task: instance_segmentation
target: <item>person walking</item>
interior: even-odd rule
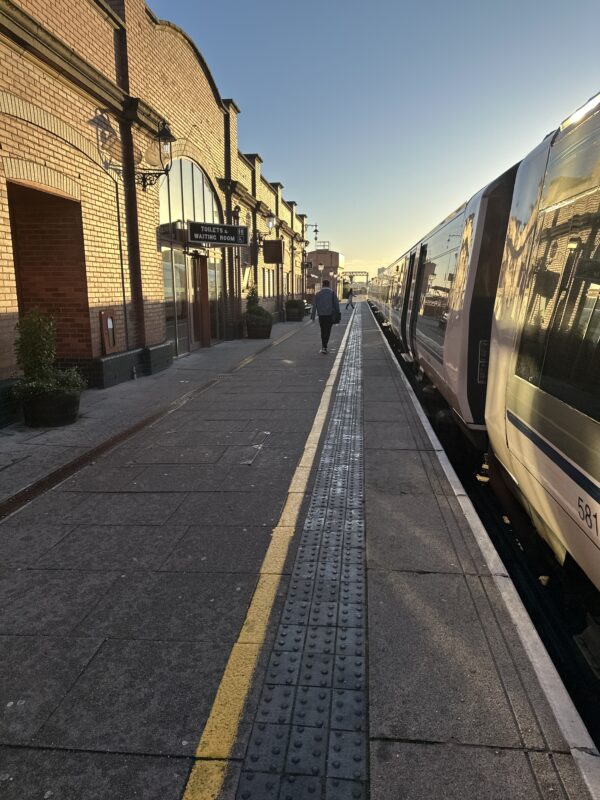
[[[334,315],[339,318],[340,310],[338,298],[329,286],[329,280],[324,280],[321,290],[315,295],[313,302],[311,316],[311,321],[314,322],[316,313],[318,313],[321,334],[322,347],[320,352],[324,354],[328,353],[327,348],[334,319]]]
[[[349,306],[353,309],[354,309],[354,302],[353,304],[354,295],[352,287],[350,287],[347,298],[346,310],[347,310]]]

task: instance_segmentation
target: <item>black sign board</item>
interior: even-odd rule
[[[197,222],[188,221],[188,241],[189,245],[222,247],[227,246],[244,246],[248,245],[248,227],[244,226],[228,225]]]
[[[271,264],[282,264],[284,261],[284,254],[283,241],[280,239],[265,239],[263,242],[263,257],[264,263]]]

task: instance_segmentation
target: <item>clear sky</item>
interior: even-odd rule
[[[155,14],[184,28],[202,51],[223,98],[232,97],[240,107],[239,146],[242,152],[260,152],[266,179],[283,183],[285,198],[298,201],[298,209],[319,225],[319,237],[346,255],[346,266],[375,268],[389,263],[466,199],[532,149],[550,131],[600,89],[600,0],[306,0],[302,2],[253,0],[149,0]]]

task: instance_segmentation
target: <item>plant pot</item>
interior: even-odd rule
[[[80,393],[76,392],[70,393],[60,393],[56,392],[34,396],[22,401],[25,424],[30,427],[55,427],[74,423],[78,418],[80,399]]]
[[[251,318],[247,315],[246,319],[247,335],[249,339],[260,339],[264,338],[266,339],[270,338],[272,325],[272,321],[261,318]]]
[[[303,320],[304,312],[297,308],[293,308],[286,311],[286,320],[291,321],[298,322]]]

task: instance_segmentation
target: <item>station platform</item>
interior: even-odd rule
[[[360,303],[334,328],[329,354],[321,356],[318,326],[303,324],[269,348],[232,366],[68,479],[7,517],[0,525],[0,798],[74,800],[297,800],[431,800],[586,800],[600,797],[599,755],[565,692],[495,552],[392,355],[366,303]]]

